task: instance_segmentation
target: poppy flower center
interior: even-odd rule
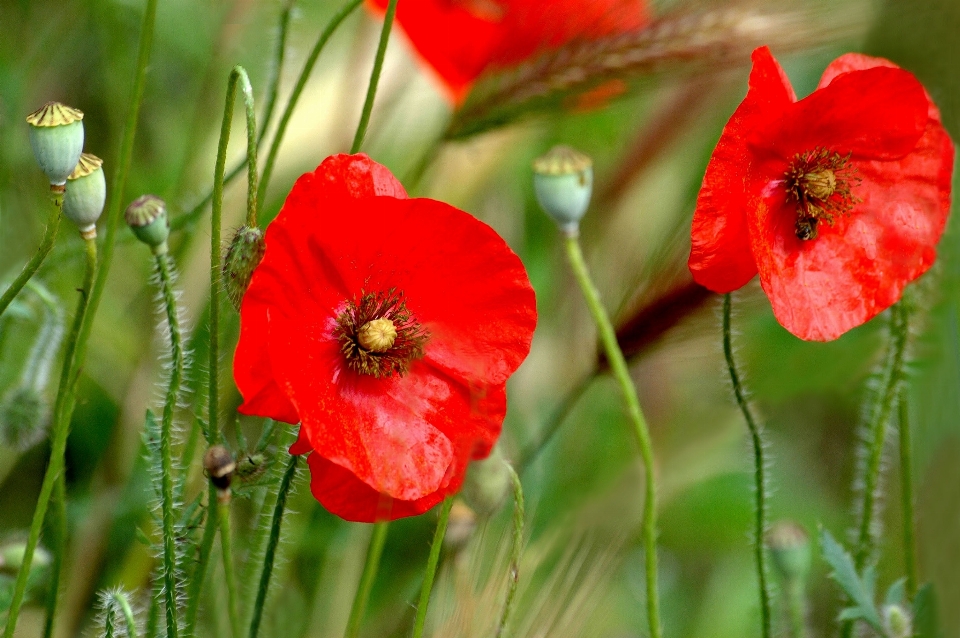
[[[796,205],[797,215],[794,232],[799,240],[815,240],[818,235],[818,225],[822,220],[833,226],[836,215],[847,214],[861,200],[852,194],[851,187],[860,183],[860,179],[855,174],[857,170],[849,165],[850,155],[844,156],[823,147],[818,147],[813,150],[795,154],[784,177],[788,203]]]
[[[430,335],[406,307],[402,291],[391,290],[362,294],[359,299],[348,302],[338,317],[334,335],[339,342],[341,351],[349,368],[358,373],[370,375],[378,378],[404,374],[412,361],[423,357],[425,344]]]

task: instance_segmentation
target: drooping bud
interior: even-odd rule
[[[236,468],[236,463],[230,451],[225,447],[221,445],[213,445],[206,452],[203,459],[203,466],[212,483],[217,489],[222,498],[224,494],[228,494],[233,475]]]
[[[509,491],[511,480],[502,453],[498,445],[493,448],[488,458],[472,462],[468,468],[461,492],[462,499],[481,517],[488,516],[498,511],[502,505]]]
[[[540,205],[560,226],[567,235],[577,235],[579,223],[588,208],[592,192],[593,178],[592,161],[590,157],[579,152],[569,146],[556,146],[547,153],[533,162],[535,194]]]
[[[82,153],[74,171],[69,175],[67,187],[64,197],[63,214],[79,227],[81,235],[84,239],[91,239],[96,237],[96,223],[103,210],[106,197],[106,184],[102,164],[102,160],[92,154]]]
[[[785,520],[774,523],[767,534],[767,544],[771,551],[774,567],[785,582],[798,581],[805,581],[809,572],[811,563],[811,551],[809,537],[804,528],[794,521]]]
[[[899,604],[890,604],[883,607],[884,623],[891,638],[911,638],[913,635],[913,628],[911,614]]]
[[[165,202],[160,198],[154,195],[147,194],[136,199],[128,206],[125,212],[125,220],[138,239],[149,246],[155,254],[163,254],[167,252],[167,239],[169,235],[170,227]]]
[[[38,390],[31,385],[25,384],[16,386],[7,392],[0,404],[0,439],[4,444],[23,451],[31,447],[45,436],[48,423],[49,413],[46,403]]]
[[[26,117],[26,121],[30,124],[29,135],[30,141],[36,160],[52,185],[63,185],[74,169],[80,158],[84,141],[83,116],[82,112],[57,102],[49,102]]]
[[[222,269],[224,286],[228,297],[236,310],[239,311],[243,296],[248,288],[253,272],[262,259],[265,251],[265,245],[262,231],[257,227],[245,226],[238,228],[226,252]]]

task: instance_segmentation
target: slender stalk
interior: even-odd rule
[[[390,0],[386,11],[376,54],[367,93],[363,107],[360,121],[355,134],[350,153],[354,154],[360,151],[366,133],[375,100],[376,93],[390,34],[396,11],[398,0]]]
[[[231,538],[230,511],[231,511],[229,497],[220,501],[218,515],[223,562],[228,598],[228,611],[233,638],[238,638],[241,632],[236,579],[232,555]]]
[[[412,634],[413,638],[421,638],[423,634],[429,601],[439,561],[440,554],[449,519],[450,512],[453,504],[453,497],[447,497],[442,503],[429,555],[416,613],[414,627]]]
[[[521,481],[518,474],[509,463],[505,463],[511,478],[514,498],[514,510],[512,542],[510,565],[510,577],[507,594],[496,634],[497,638],[501,637],[505,631],[515,597],[519,579],[519,569],[523,546],[525,510],[525,504]]]
[[[571,267],[595,322],[613,374],[620,387],[644,465],[646,485],[643,528],[642,533],[645,553],[647,610],[651,638],[661,638],[662,632],[660,620],[656,544],[656,490],[653,452],[651,439],[623,353],[618,344],[613,326],[603,306],[598,292],[592,281],[580,247],[578,237],[575,233],[566,235],[566,251]]]
[[[358,636],[363,617],[367,604],[378,570],[389,526],[388,522],[379,522],[373,525],[373,530],[364,567],[352,605],[345,633],[345,638],[354,638]]]
[[[910,427],[908,394],[905,387],[900,391],[899,404],[899,441],[900,463],[901,495],[903,526],[903,542],[904,560],[906,572],[906,588],[908,599],[912,601],[916,594],[919,578],[916,558],[914,504],[912,466],[912,447]]]
[[[299,457],[291,454],[277,493],[272,522],[270,526],[270,534],[264,557],[261,574],[249,630],[249,638],[257,638],[267,595],[280,537],[281,526],[290,489],[296,473]]]
[[[217,525],[210,522],[218,520],[218,505],[216,489],[211,483],[208,489],[207,523],[204,530],[198,554],[197,563],[189,582],[185,615],[184,634],[187,638],[192,638],[196,635],[195,630],[198,616],[200,597],[210,556],[212,552],[213,544],[216,535]]]
[[[804,581],[800,579],[793,578],[787,583],[786,602],[792,638],[806,638],[805,609]]]
[[[36,548],[53,491],[59,475],[63,470],[66,447],[69,431],[69,408],[72,404],[71,398],[78,376],[75,370],[74,361],[82,329],[89,307],[90,293],[97,270],[97,248],[95,239],[87,239],[85,243],[87,261],[83,282],[73,324],[65,345],[63,365],[52,418],[51,454],[44,477],[30,529],[21,567],[16,579],[3,638],[12,638],[15,630]]]
[[[51,187],[51,208],[50,215],[45,232],[37,251],[25,266],[21,272],[0,298],[0,315],[2,315],[16,296],[37,271],[51,250],[55,242],[62,215],[64,192]]]
[[[160,449],[162,473],[161,480],[161,499],[163,546],[163,570],[165,614],[168,638],[178,638],[178,624],[175,537],[175,524],[171,446],[174,414],[178,401],[183,372],[184,358],[177,306],[169,257],[165,254],[156,254],[156,264],[169,330],[171,362],[170,376],[161,420]]]
[[[730,377],[737,403],[750,432],[754,455],[754,478],[755,514],[753,543],[760,594],[762,625],[762,635],[766,638],[772,637],[772,620],[765,543],[767,499],[764,450],[761,428],[752,414],[736,365],[733,352],[731,323],[732,305],[731,294],[724,295],[723,310],[723,348]]]
[[[60,472],[54,486],[54,490],[52,496],[53,506],[48,515],[48,523],[51,533],[50,544],[53,550],[53,557],[51,566],[49,588],[46,604],[46,617],[44,631],[44,638],[52,638],[60,592],[60,582],[66,550],[67,523],[66,518],[66,497],[65,472]]]
[[[119,609],[123,615],[126,628],[126,634],[127,638],[138,638],[137,627],[133,611],[128,598],[125,593],[118,591],[111,591],[103,595],[103,603],[106,609],[106,623],[109,628],[115,622],[116,610]]]
[[[294,109],[307,82],[319,55],[330,38],[343,21],[361,4],[364,0],[349,0],[340,11],[336,14],[322,31],[308,57],[300,74],[280,119],[264,164],[264,168],[258,194],[258,201],[262,203],[273,171],[280,146]]]

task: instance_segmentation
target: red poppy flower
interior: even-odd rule
[[[438,75],[456,103],[462,102],[475,79],[488,68],[513,66],[544,49],[556,48],[575,40],[591,40],[639,29],[649,23],[645,0],[404,0],[398,4],[396,18],[418,53]],[[368,0],[370,5],[381,11],[386,8],[389,0]]]
[[[835,60],[826,70],[816,91],[800,101],[768,48],[754,50],[748,94],[725,127],[709,163],[693,219],[689,266],[697,283],[722,294],[742,287],[757,273],[779,322],[792,333],[806,340],[829,341],[874,317],[899,299],[905,286],[931,267],[949,210],[954,147],[940,120],[939,112],[916,77],[885,60],[852,53]]]
[[[302,425],[292,453],[309,453],[313,494],[329,511],[349,520],[369,522],[420,514],[460,488],[469,460],[485,457],[498,437],[506,409],[505,382],[528,354],[536,320],[535,297],[521,261],[491,228],[466,213],[435,200],[408,199],[403,188],[387,169],[362,155],[334,155],[297,181],[277,218],[267,229],[265,257],[254,273],[241,306],[241,333],[234,361],[234,377],[244,399],[239,411]]]

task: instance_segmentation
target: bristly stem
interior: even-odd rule
[[[262,203],[270,180],[279,150],[288,124],[294,109],[307,82],[319,55],[332,35],[344,20],[361,4],[364,0],[351,0],[335,15],[323,30],[306,60],[280,119],[264,164],[264,168],[258,194],[258,201]]]
[[[644,465],[646,486],[643,527],[642,533],[645,553],[647,608],[650,634],[651,638],[662,638],[659,608],[656,538],[656,491],[653,449],[649,432],[626,361],[617,341],[615,332],[609,317],[601,302],[599,293],[592,281],[576,234],[567,234],[566,239],[566,251],[569,262],[598,329],[598,333],[610,364],[611,371],[620,387]]]
[[[426,566],[412,634],[413,638],[421,638],[423,634],[430,597],[439,561],[440,554],[449,519],[450,513],[454,500],[452,496],[448,496],[442,503],[438,518],[437,524]]]
[[[26,587],[34,553],[37,545],[52,494],[59,475],[63,470],[70,422],[68,414],[72,408],[72,398],[78,376],[74,361],[82,328],[89,308],[90,293],[97,270],[97,248],[95,239],[86,239],[85,243],[86,267],[73,324],[66,342],[60,379],[52,417],[51,452],[32,521],[22,562],[14,588],[3,638],[12,638],[15,630]]]
[[[249,630],[249,638],[257,638],[271,578],[280,537],[280,533],[288,495],[296,473],[299,457],[295,455],[291,455],[281,481],[277,494],[269,538],[264,555],[263,564],[256,597],[252,612],[252,617]]]
[[[913,480],[912,473],[912,448],[910,426],[908,393],[906,388],[901,388],[899,400],[899,437],[900,467],[904,560],[906,572],[906,588],[908,599],[912,601],[916,594],[919,580],[916,555]]]
[[[38,270],[54,245],[62,216],[64,192],[51,188],[51,213],[41,243],[36,252],[16,278],[0,298],[0,317],[4,312],[20,291]]]
[[[138,638],[137,627],[133,610],[128,597],[124,592],[115,590],[101,594],[104,608],[105,608],[105,625],[106,635],[111,635],[112,626],[116,621],[116,612],[118,607],[123,616],[126,627],[125,637],[129,638]]]
[[[390,0],[385,15],[375,59],[361,116],[351,148],[350,154],[355,154],[359,152],[362,146],[375,100],[376,93],[390,34],[396,11],[398,0]]]
[[[510,560],[510,569],[508,589],[498,626],[496,637],[500,638],[506,629],[519,581],[519,570],[524,538],[525,502],[521,482],[518,474],[509,463],[505,463],[510,476],[513,489],[514,503],[514,511],[512,535],[512,544]]]
[[[175,529],[172,452],[173,420],[179,397],[184,365],[184,358],[177,306],[169,257],[166,253],[154,256],[169,329],[171,364],[169,381],[162,414],[160,435],[161,477],[161,499],[163,546],[163,573],[165,614],[168,638],[176,638],[179,632],[177,602],[178,585],[176,576]]]
[[[731,294],[727,293],[724,297],[723,308],[723,349],[736,400],[751,435],[754,457],[754,477],[755,515],[753,540],[757,574],[759,583],[762,624],[762,635],[766,638],[772,637],[772,619],[765,544],[767,500],[766,463],[761,429],[751,411],[734,359],[731,324],[732,304]]]
[[[363,570],[352,605],[345,633],[345,638],[357,638],[370,594],[377,574],[388,530],[389,523],[385,521],[374,524],[373,529]]]
[[[229,496],[220,501],[218,511],[218,517],[224,572],[228,597],[228,611],[231,628],[231,634],[234,638],[238,638],[241,634],[240,618],[238,604],[238,594],[232,552],[232,539],[230,517],[231,510]]]

